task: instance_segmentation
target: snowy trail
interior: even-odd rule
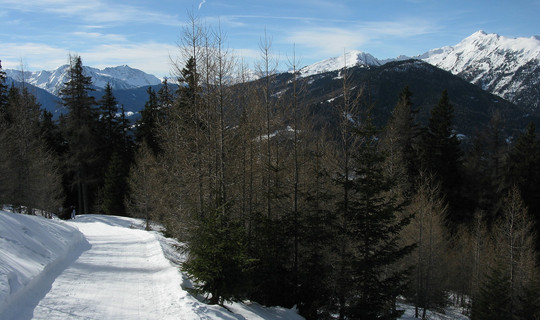
[[[209,319],[206,308],[180,288],[182,277],[164,256],[158,241],[153,233],[126,227],[127,220],[117,219],[118,224],[109,218],[100,221],[99,217],[83,216],[68,224],[78,228],[85,236],[89,244],[78,258],[67,259],[67,265],[57,268],[56,274],[43,278],[51,278],[49,289],[40,301],[33,301],[41,294],[27,295],[9,311],[8,318],[19,319]],[[46,284],[41,291],[48,289]]]

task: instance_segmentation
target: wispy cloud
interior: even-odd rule
[[[133,5],[119,4],[102,0],[87,1],[83,0],[42,0],[38,1],[28,0],[4,0],[2,5],[4,10],[15,10],[23,12],[35,12],[46,13],[66,17],[72,17],[76,18],[80,21],[87,22],[94,24],[99,23],[110,23],[119,24],[131,22],[144,23],[153,23],[165,25],[180,25],[179,16],[161,12],[153,11]]]
[[[362,49],[362,46],[386,40],[393,40],[396,38],[408,38],[435,32],[436,28],[433,23],[428,21],[408,20],[400,21],[383,21],[356,23],[348,25],[345,27],[336,26],[330,27],[308,27],[294,30],[286,37],[286,41],[310,48],[315,50],[316,54],[333,55],[343,53],[344,49],[348,50],[353,49]]]
[[[117,34],[105,34],[97,32],[83,32],[79,31],[77,32],[72,32],[71,35],[72,35],[79,39],[90,39],[94,41],[120,42],[126,42],[127,38],[123,35]]]
[[[68,55],[71,53],[80,55],[85,65],[89,65],[101,68],[127,64],[132,67],[137,68],[160,77],[169,75],[171,69],[169,57],[175,56],[178,49],[178,46],[154,42],[139,43],[141,44],[127,43],[105,44],[96,46],[75,52],[41,43],[9,43],[3,44],[3,47],[8,54],[2,56],[2,66],[6,69],[20,69],[21,61],[26,69],[31,70],[51,70],[61,65],[68,63]]]
[[[207,0],[203,0],[199,3],[198,8],[198,10],[200,10],[204,3],[205,5],[206,1]]]

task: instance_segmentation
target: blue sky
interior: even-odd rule
[[[228,47],[251,64],[259,57],[259,43],[265,32],[272,41],[272,50],[282,63],[281,69],[286,69],[286,60],[293,55],[293,45],[301,65],[306,65],[353,50],[362,50],[382,59],[403,55],[414,56],[434,48],[456,44],[464,38],[479,30],[511,37],[528,37],[540,34],[540,0],[486,1],[466,0],[404,0],[400,1],[380,0],[333,1],[325,0],[275,0],[271,1],[253,0],[153,0],[0,0],[0,57],[4,69],[50,70],[68,62],[68,54],[80,54],[84,64],[100,68],[126,64],[161,77],[170,75],[171,66],[170,59],[178,56],[180,39],[189,11],[199,17],[207,26],[219,27],[226,34]]]

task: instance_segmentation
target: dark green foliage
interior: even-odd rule
[[[431,115],[428,126],[423,136],[423,145],[421,155],[422,165],[422,169],[435,175],[437,181],[441,182],[441,190],[450,205],[448,219],[453,224],[465,221],[468,217],[467,214],[471,209],[461,196],[463,177],[463,171],[461,162],[462,154],[460,147],[460,142],[453,130],[453,107],[449,99],[446,89],[442,94],[439,102],[431,111]]]
[[[479,296],[473,302],[473,306],[471,320],[507,320],[513,318],[510,310],[512,302],[510,294],[508,289],[510,284],[509,272],[505,272],[501,267],[492,268],[486,279],[480,288]]]
[[[94,200],[93,194],[97,188],[99,181],[100,164],[99,151],[98,113],[95,107],[95,102],[93,97],[89,95],[92,83],[90,77],[84,76],[81,57],[71,57],[71,64],[68,74],[68,80],[60,92],[63,106],[67,108],[68,112],[65,123],[64,132],[68,150],[65,157],[67,170],[65,179],[67,183],[66,188],[68,195],[68,202],[77,203],[77,212],[81,214],[89,213]]]
[[[0,121],[3,117],[4,118],[7,106],[7,102],[8,86],[6,83],[6,79],[7,77],[5,71],[3,71],[1,64],[1,59],[0,61]]]
[[[24,87],[20,89],[16,87],[11,87],[8,94],[3,116],[0,121],[0,204],[9,204],[21,212],[24,208],[26,213],[33,214],[35,209],[56,211],[62,199],[60,176],[58,172],[58,161],[55,154],[51,151],[43,137],[41,131],[42,125],[40,117],[41,112],[40,106],[35,97]]]
[[[529,212],[536,220],[537,230],[540,230],[540,144],[537,137],[535,123],[530,123],[527,127],[525,132],[518,137],[514,143],[508,155],[507,165],[505,174],[504,189],[510,188],[513,184],[517,186],[527,207],[529,208]],[[537,248],[540,248],[540,237],[537,238]]]
[[[120,155],[116,152],[112,154],[104,177],[103,198],[102,209],[105,214],[116,215],[126,215],[126,210],[124,200],[128,190],[127,182],[128,168]]]
[[[102,160],[105,164],[105,169],[114,152],[118,152],[122,149],[123,131],[119,120],[117,116],[118,110],[118,104],[116,99],[113,94],[111,84],[107,83],[104,94],[100,101],[98,101],[100,114],[99,115],[99,120],[101,128],[100,133],[100,140],[101,149],[100,151]]]
[[[216,210],[210,211],[198,219],[198,225],[191,238],[188,247],[188,259],[182,266],[182,270],[186,272],[191,279],[195,280],[194,291],[199,294],[209,294],[208,300],[212,304],[222,304],[226,301],[234,301],[243,298],[246,294],[246,275],[251,262],[247,255],[247,249],[242,224],[228,216],[221,207]]]
[[[393,175],[401,191],[405,196],[410,197],[413,192],[413,188],[418,178],[420,169],[418,152],[420,140],[420,129],[416,121],[417,110],[413,109],[411,98],[412,94],[407,85],[400,94],[398,100],[385,128],[382,140],[382,148],[387,154],[386,167],[389,175]]]
[[[344,306],[346,319],[396,319],[400,314],[394,307],[395,297],[404,292],[407,284],[407,270],[396,268],[396,263],[410,253],[414,246],[400,246],[399,241],[400,232],[410,221],[410,217],[399,218],[398,214],[402,211],[402,203],[388,194],[395,182],[386,176],[383,170],[385,154],[377,150],[377,131],[369,119],[356,131],[360,141],[360,145],[354,156],[354,178],[350,181],[351,187],[349,209],[344,217],[348,227],[344,230],[344,235],[349,247],[345,265],[348,270],[346,281],[349,287]]]
[[[160,118],[160,105],[156,93],[150,86],[147,91],[148,93],[148,100],[145,104],[144,108],[141,112],[141,118],[137,122],[136,140],[139,145],[144,141],[146,141],[147,145],[152,149],[153,153],[157,155],[161,150],[157,134],[158,122]]]

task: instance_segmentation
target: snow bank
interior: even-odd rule
[[[17,304],[21,297],[30,293],[34,296],[34,300],[38,300],[51,284],[55,277],[57,272],[77,258],[81,252],[88,248],[88,244],[83,236],[77,229],[59,221],[55,221],[36,216],[30,216],[1,211],[0,213],[0,315],[13,304]]]

